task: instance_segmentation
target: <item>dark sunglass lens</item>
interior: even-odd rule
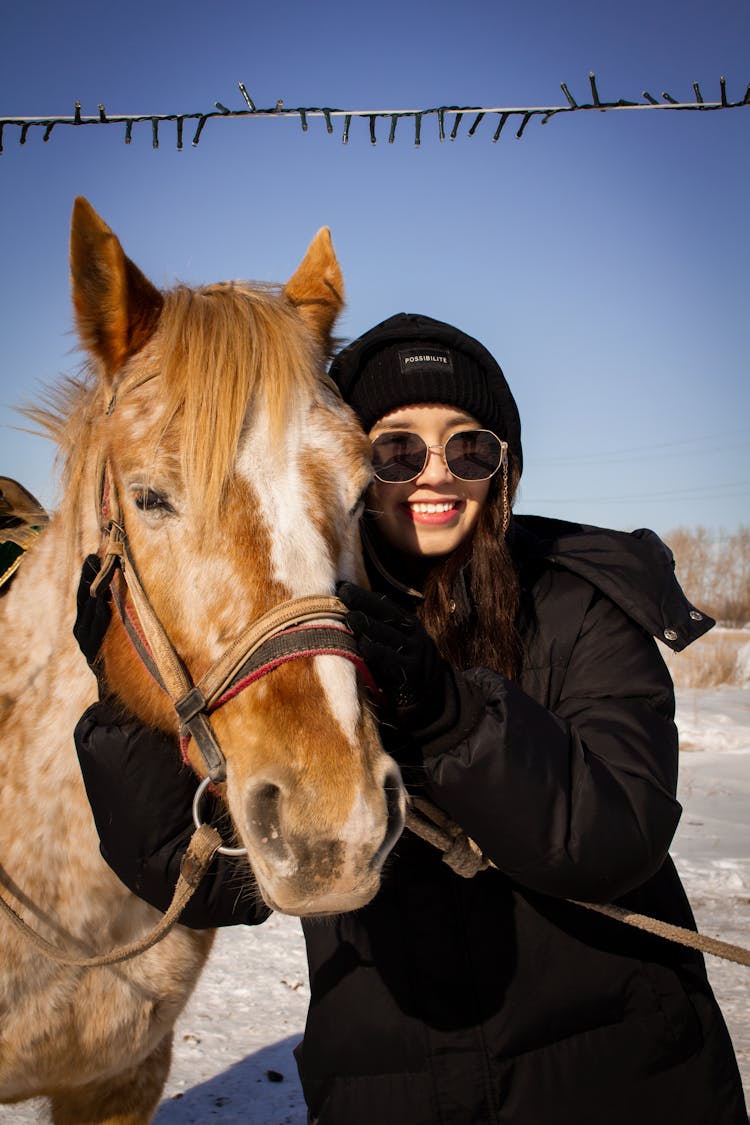
[[[372,444],[372,458],[374,471],[377,478],[388,483],[403,483],[414,479],[424,468],[427,450],[425,442],[416,434],[408,432],[394,432],[379,435]]]
[[[451,472],[460,479],[469,481],[488,479],[496,472],[501,462],[502,448],[500,440],[490,431],[481,430],[477,431],[465,431],[452,435],[445,446],[445,458]]]

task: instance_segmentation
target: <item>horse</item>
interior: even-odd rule
[[[86,554],[100,552],[116,604],[101,652],[102,675],[114,699],[144,722],[181,737],[186,764],[224,797],[238,854],[238,885],[254,886],[272,909],[301,916],[338,913],[364,906],[378,890],[383,863],[404,825],[404,791],[397,768],[381,746],[363,674],[333,597],[338,579],[365,582],[357,524],[370,474],[367,440],[324,372],[335,322],[344,302],[342,277],[327,227],[320,230],[285,286],[235,281],[159,291],[125,254],[116,235],[81,196],[73,207],[70,249],[71,287],[78,336],[86,360],[80,373],[64,379],[27,413],[59,444],[60,506],[31,546],[0,603],[3,782],[0,788],[0,894],[40,935],[59,947],[96,954],[145,934],[161,915],[126,889],[102,859],[74,748],[73,726],[96,697],[96,681],[72,637],[78,578]],[[116,967],[76,968],[49,961],[0,917],[0,1102],[48,1097],[54,1125],[144,1125],[155,1112],[169,1068],[173,1027],[209,954],[214,933],[177,926],[155,947]],[[219,668],[212,699],[179,711],[155,652],[163,641],[193,703],[200,685]],[[292,606],[273,635],[277,647],[248,670],[248,634],[262,633],[279,606]],[[287,638],[294,651],[278,654]]]

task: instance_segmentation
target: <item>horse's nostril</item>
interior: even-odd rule
[[[248,800],[249,824],[252,833],[256,840],[267,853],[275,854],[279,859],[287,856],[287,848],[282,835],[280,806],[282,794],[281,789],[273,783],[263,783],[254,789]]]
[[[254,797],[258,810],[274,811],[277,809],[281,793],[280,787],[272,783],[267,783],[258,787],[255,792]]]
[[[380,846],[370,862],[370,867],[376,870],[380,868],[402,832],[405,821],[405,799],[403,786],[400,775],[397,771],[389,771],[383,781],[387,813],[387,826],[384,838]]]
[[[385,776],[383,783],[386,793],[393,792],[400,793],[402,789],[402,784],[400,772],[392,768]]]

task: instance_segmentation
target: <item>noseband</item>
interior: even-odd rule
[[[121,506],[108,460],[102,457],[97,474],[97,507],[100,518],[104,516],[106,540],[101,569],[91,588],[92,596],[111,583],[117,567],[122,580],[112,584],[114,599],[127,633],[148,671],[173,702],[183,738],[193,738],[201,754],[211,783],[226,780],[226,759],[210,722],[210,714],[258,679],[290,660],[316,655],[337,655],[352,662],[372,687],[371,679],[349,630],[343,623],[348,609],[338,598],[326,595],[300,597],[280,603],[248,625],[196,683],[182,661],[161,624],[142,585],[128,546]],[[124,381],[120,394],[146,380],[141,376],[137,382]],[[106,413],[111,414],[116,403],[113,396]]]

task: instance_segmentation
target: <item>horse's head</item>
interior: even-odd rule
[[[330,599],[340,578],[364,581],[357,526],[362,493],[369,479],[366,441],[351,413],[322,378],[332,327],[342,305],[342,279],[327,230],[319,231],[293,278],[280,290],[237,282],[159,292],[124,254],[117,239],[84,199],[74,207],[71,243],[72,287],[79,334],[98,379],[86,434],[104,470],[104,516],[115,515],[124,532],[126,588],[120,581],[123,616],[115,614],[102,651],[106,677],[124,703],[146,722],[177,731],[178,721],[169,696],[147,670],[148,650],[155,647],[145,617],[146,663],[125,629],[135,596],[130,578],[137,582],[191,684],[204,683],[220,667],[208,723],[226,759],[224,791],[239,840],[245,846],[260,889],[270,906],[302,915],[350,910],[367,902],[377,890],[383,861],[403,826],[403,792],[398,770],[384,752],[368,709],[347,633],[322,610],[308,635],[303,622],[294,626],[295,659],[289,659],[284,634],[248,664],[240,638],[280,602],[315,595]],[[192,765],[203,775],[206,770],[193,738],[186,744]],[[241,659],[226,658],[237,646]]]

